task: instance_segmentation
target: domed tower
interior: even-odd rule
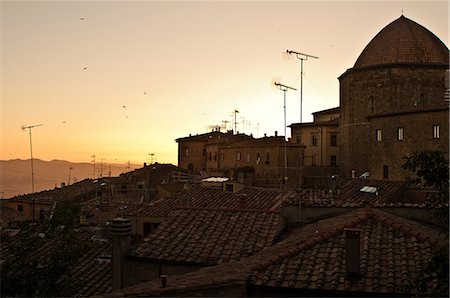
[[[370,177],[376,179],[402,180],[411,174],[401,169],[405,156],[424,150],[442,150],[448,155],[448,85],[449,51],[443,42],[427,29],[402,15],[379,32],[365,48],[358,58],[354,66],[339,77],[340,85],[340,162],[341,174],[345,177],[357,176],[365,172],[370,172]]]

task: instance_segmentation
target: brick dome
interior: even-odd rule
[[[402,16],[388,25],[377,34],[365,48],[356,61],[354,68],[363,68],[377,66],[397,64],[432,65],[449,65],[449,50],[442,41],[426,28],[407,18]]]

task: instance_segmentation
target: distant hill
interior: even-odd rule
[[[90,163],[74,163],[67,161],[59,160],[45,161],[37,159],[33,159],[34,177],[35,192],[52,189],[56,186],[61,186],[61,183],[69,184],[69,171],[70,173],[70,184],[88,178],[93,178],[94,172],[94,166]],[[32,188],[31,183],[31,164],[30,159],[24,160],[17,159],[13,160],[0,160],[0,196],[3,198],[10,198],[17,195],[31,193]],[[142,167],[144,165],[139,165],[131,164],[129,169],[127,165],[111,164],[103,164],[102,177],[113,176],[118,176],[123,173]],[[100,177],[100,163],[96,163],[95,170],[96,178]]]

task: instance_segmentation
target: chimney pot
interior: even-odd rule
[[[167,287],[167,275],[162,275],[160,276],[161,280],[161,288],[163,288]]]
[[[361,229],[346,228],[344,229],[345,235],[345,259],[346,277],[350,279],[355,279],[359,278],[360,272],[360,237]]]
[[[242,194],[239,195],[239,208],[241,209],[245,209],[247,207],[246,204],[246,199],[247,195],[242,193]]]
[[[278,136],[278,131],[275,131],[275,136]]]
[[[131,224],[130,219],[121,218],[117,218],[112,220],[110,227],[111,233],[113,237],[112,260],[113,273],[112,280],[112,286],[114,290],[122,288],[124,284],[124,259],[126,252],[129,248],[130,244]]]

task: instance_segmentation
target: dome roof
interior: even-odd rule
[[[356,61],[354,68],[361,68],[384,65],[396,64],[445,65],[449,65],[449,50],[442,41],[426,28],[407,18],[402,16],[388,25],[377,34],[365,48]]]

